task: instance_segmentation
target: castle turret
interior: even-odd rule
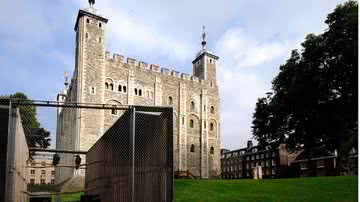
[[[216,72],[217,66],[217,61],[219,57],[215,55],[206,48],[206,38],[205,27],[203,27],[202,42],[201,41],[202,48],[198,53],[192,63],[193,63],[193,75],[207,81],[211,88],[213,85],[217,85],[217,76]]]

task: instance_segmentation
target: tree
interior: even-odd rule
[[[336,149],[338,153],[338,164],[341,171],[346,171],[348,167],[349,152],[353,146],[357,148],[358,99],[358,4],[354,1],[349,1],[336,7],[334,11],[327,16],[326,23],[330,27],[321,35],[309,34],[302,44],[303,50],[293,50],[291,56],[284,65],[280,65],[280,72],[274,79],[272,83],[272,94],[266,98],[258,99],[253,119],[253,135],[261,144],[285,142],[293,150],[302,148],[311,155],[319,151],[328,151],[332,152]]]
[[[36,107],[33,105],[20,105],[19,107],[20,115],[22,122],[23,129],[27,139],[28,146],[31,147],[38,147],[47,148],[50,144],[50,132],[39,126],[41,126],[37,119],[36,114],[37,116]],[[30,103],[32,103],[32,101],[23,93],[18,92],[14,94],[9,97],[15,99],[25,100]]]

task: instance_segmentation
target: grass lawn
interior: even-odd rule
[[[215,201],[219,202],[226,201],[299,201],[324,201],[328,202],[335,201],[357,201],[357,177],[351,176],[340,176],[336,177],[323,177],[307,178],[285,179],[261,180],[175,180],[175,201],[179,202],[182,201]]]
[[[316,202],[321,201],[331,202],[336,201],[357,201],[357,182],[358,178],[353,176],[340,176],[336,177],[326,177],[304,178],[283,179],[263,180],[175,180],[175,185],[174,200],[177,202],[193,202],[204,201],[208,202],[212,201],[216,202],[233,201],[282,201],[286,202],[299,201],[303,202],[310,201]],[[74,194],[65,194],[61,196],[56,196],[61,198],[61,201],[79,201],[81,193]],[[55,195],[52,200],[54,201]]]

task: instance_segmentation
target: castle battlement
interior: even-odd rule
[[[171,73],[170,69],[166,68],[161,68],[161,73],[165,75],[171,75]]]
[[[172,76],[172,77],[187,81],[191,81],[203,84],[203,80],[198,77],[186,73],[182,73],[178,71],[172,70],[168,68],[161,67],[158,65],[154,64],[150,64],[146,62],[142,61],[138,61],[137,59],[127,57],[125,61],[125,56],[117,53],[111,53],[107,51],[106,52],[106,59],[125,64],[128,64],[134,67],[135,67],[146,70],[163,75],[168,76]]]

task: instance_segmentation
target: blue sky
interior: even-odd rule
[[[200,49],[200,36],[203,24],[207,27],[208,39],[208,48],[219,57],[218,77],[220,86],[221,106],[221,142],[223,148],[234,149],[245,146],[247,140],[251,138],[251,126],[252,116],[257,98],[265,95],[271,88],[271,81],[278,72],[279,65],[285,62],[292,49],[300,48],[300,44],[308,33],[321,33],[326,27],[324,21],[328,13],[332,12],[336,5],[345,1],[329,0],[278,1],[242,0],[231,0],[223,1],[201,0],[195,1],[187,0],[177,1],[155,0],[151,1],[135,0],[97,0],[95,6],[103,16],[109,19],[107,27],[107,49],[112,52],[120,53],[129,57],[188,73],[192,72],[191,61]],[[55,100],[57,92],[63,88],[63,72],[67,70],[71,76],[74,68],[74,45],[75,33],[73,29],[78,9],[88,7],[87,0],[31,0],[2,1],[0,8],[0,95],[22,91],[33,99],[44,100]],[[55,131],[55,109],[39,110],[39,118],[44,126]]]

